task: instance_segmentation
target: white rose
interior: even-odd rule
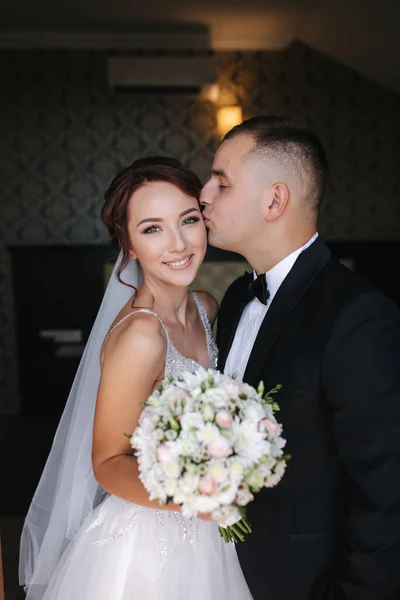
[[[231,458],[228,464],[228,468],[231,478],[237,480],[242,478],[244,472],[244,468],[242,463],[236,458]]]
[[[166,463],[164,463],[164,471],[168,478],[176,478],[180,475],[181,469],[179,462],[177,460],[173,460]]]
[[[286,444],[286,440],[284,438],[278,437],[272,440],[271,441],[271,452],[272,456],[277,457],[278,457],[282,456],[283,452],[283,448],[284,448]]]
[[[144,429],[148,431],[153,431],[154,427],[154,420],[147,412],[143,411],[140,418],[140,426]]]
[[[238,505],[243,506],[247,505],[248,503],[254,499],[254,497],[248,489],[243,488],[239,490],[237,496],[236,501]]]
[[[174,502],[181,505],[181,510],[182,516],[186,518],[195,517],[197,513],[197,509],[196,504],[197,496],[189,495],[182,495],[182,502],[181,499],[177,500],[177,496],[175,494]]]
[[[203,428],[205,424],[203,417],[200,413],[196,412],[190,412],[182,415],[180,420],[181,426],[184,431],[187,431],[193,428],[198,429]]]
[[[176,491],[177,487],[177,480],[172,478],[170,478],[165,480],[165,489],[167,496],[172,497],[173,497]]]
[[[264,483],[264,479],[262,475],[259,471],[255,469],[246,477],[246,481],[251,488],[255,490],[253,491],[258,491],[262,488]]]
[[[241,383],[241,388],[240,392],[241,394],[245,394],[248,398],[252,398],[257,397],[257,393],[255,389],[251,386],[250,385],[245,383]]]
[[[286,462],[282,460],[278,462],[272,474],[264,480],[264,487],[268,488],[273,487],[278,484],[281,479],[282,478],[286,468]]]
[[[228,394],[232,397],[237,398],[240,394],[240,386],[236,381],[229,379],[227,379],[227,380],[223,382],[223,387]]]
[[[211,462],[208,469],[208,473],[218,482],[222,482],[227,478],[228,474],[228,472],[224,464],[224,462],[217,460]]]
[[[265,415],[264,407],[260,403],[253,400],[246,400],[243,404],[243,408],[244,418],[248,420],[259,422]]]
[[[218,439],[220,437],[220,433],[218,427],[217,428],[214,424],[208,423],[201,430],[197,431],[197,436],[198,440],[207,444],[214,440],[214,439]]]
[[[218,509],[214,510],[212,514],[213,519],[217,522],[219,526],[225,528],[233,525],[237,522],[241,520],[241,516],[239,511],[236,507],[232,506],[223,506]]]
[[[218,498],[219,504],[224,505],[230,505],[234,502],[237,495],[238,487],[236,482],[231,482],[231,484],[225,489],[217,494],[216,497]]]
[[[179,446],[179,453],[183,456],[188,456],[190,457],[199,452],[199,446],[196,439],[188,436],[187,437],[183,437],[177,442]]]
[[[218,408],[225,407],[229,401],[229,397],[227,393],[224,389],[220,388],[211,388],[206,390],[203,395],[204,401],[209,402]]]
[[[191,394],[192,398],[196,398],[195,399],[202,394],[202,391],[200,386],[196,386],[195,388],[190,391],[190,396]]]
[[[196,499],[196,508],[198,512],[205,513],[209,513],[216,509],[218,506],[218,500],[211,496],[198,496]]]
[[[189,473],[185,473],[179,481],[179,487],[184,494],[191,494],[197,489],[199,481],[199,476],[195,474]]]
[[[200,472],[200,466],[197,465],[192,463],[189,463],[185,465],[185,468],[188,473],[189,473],[198,475]]]

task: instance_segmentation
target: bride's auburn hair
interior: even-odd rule
[[[133,193],[146,183],[153,182],[167,182],[173,184],[188,196],[195,198],[199,201],[202,185],[196,174],[184,167],[179,160],[167,157],[147,157],[135,161],[129,166],[122,170],[113,180],[105,193],[105,201],[101,210],[101,218],[108,230],[112,244],[118,251],[122,251],[122,258],[117,273],[118,280],[123,283],[120,276],[130,259],[130,240],[128,228],[128,206]]]

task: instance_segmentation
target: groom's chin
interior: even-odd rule
[[[222,241],[218,239],[218,236],[211,235],[209,231],[208,236],[208,245],[214,248],[222,250],[228,250],[227,246],[224,244],[220,242]]]

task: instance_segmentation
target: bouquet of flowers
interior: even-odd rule
[[[220,531],[225,541],[243,541],[245,534],[251,532],[244,508],[262,488],[275,486],[283,476],[288,457],[282,453],[286,442],[281,436],[282,428],[273,414],[279,407],[274,398],[281,386],[277,386],[265,395],[263,383],[256,389],[211,369],[199,369],[195,374],[185,373],[181,376],[166,378],[144,404],[138,425],[130,439],[131,445],[136,452],[141,480],[152,499],[157,499],[162,503],[173,502],[180,505],[183,516],[188,517],[195,516],[198,512],[210,513],[220,526]]]

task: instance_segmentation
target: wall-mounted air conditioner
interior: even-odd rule
[[[153,56],[117,55],[109,57],[107,65],[108,85],[117,89],[128,89],[139,92],[154,92],[158,91],[167,92],[198,92],[217,81],[216,59],[212,54],[190,55],[166,55]]]

